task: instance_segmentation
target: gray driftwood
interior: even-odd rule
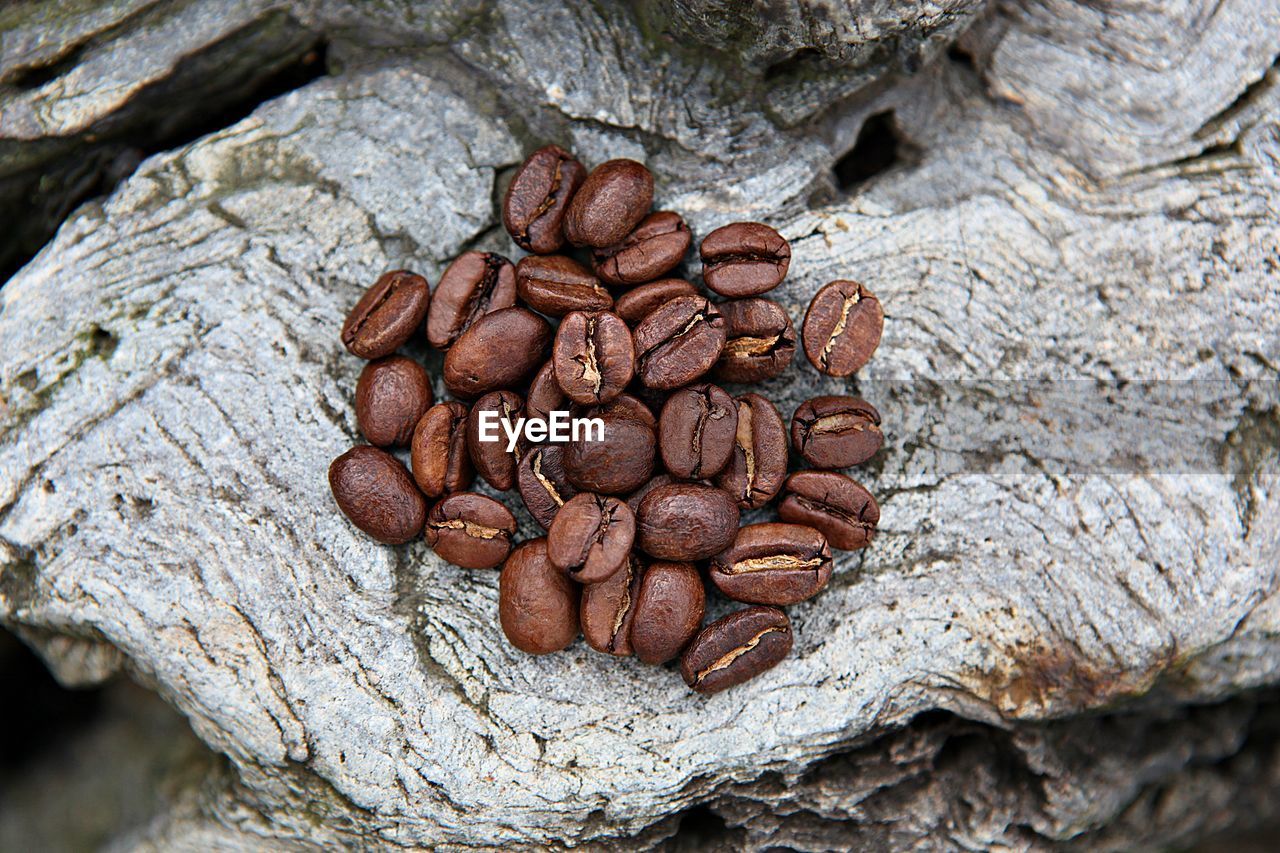
[[[667,0],[640,5],[534,0],[363,3],[121,2],[27,3],[0,12],[0,206],[23,211],[36,174],[60,175],[152,133],[162,113],[187,122],[326,40],[331,73],[194,142],[149,158],[108,198],[82,205],[0,294],[0,619],[38,649],[64,683],[94,684],[123,669],[171,702],[231,768],[122,845],[251,846],[355,841],[407,846],[664,841],[685,809],[705,802],[727,822],[723,844],[1013,846],[1174,842],[1274,814],[1274,707],[1264,696],[1228,697],[1280,681],[1280,420],[1277,415],[1280,206],[1280,7],[1258,0],[1119,6],[1047,0],[1010,4],[771,0],[767,25],[745,25],[726,2]],[[880,497],[884,524],[872,550],[840,559],[830,590],[793,611],[799,641],[791,660],[749,685],[709,699],[691,695],[673,672],[603,658],[582,647],[539,660],[511,650],[495,625],[496,575],[445,566],[424,547],[382,548],[355,532],[332,507],[324,470],[356,436],[350,400],[359,367],[335,334],[355,296],[385,268],[409,265],[433,278],[467,246],[508,247],[494,208],[502,180],[529,149],[550,138],[592,160],[638,156],[658,175],[658,204],[686,212],[697,233],[739,218],[765,218],[792,239],[795,262],[780,295],[798,321],[813,290],[836,276],[864,280],[886,306],[885,341],[856,386],[883,411],[888,447],[860,478]],[[899,161],[866,183],[842,187],[832,172],[870,116],[891,112]],[[768,389],[785,413],[827,383],[801,364]],[[58,179],[33,210],[57,211],[69,182]],[[1149,394],[1113,394],[1117,380],[1157,380]]]

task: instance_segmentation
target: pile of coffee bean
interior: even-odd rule
[[[468,251],[447,267],[433,293],[424,277],[405,271],[386,272],[360,299],[341,328],[343,346],[367,362],[355,389],[357,423],[368,444],[355,447],[331,463],[329,481],[338,506],[359,529],[383,543],[400,544],[422,535],[441,558],[469,570],[501,567],[499,606],[500,624],[513,646],[536,655],[565,649],[581,634],[599,652],[660,664],[679,658],[682,677],[696,692],[711,693],[742,682],[783,660],[792,646],[791,623],[782,608],[812,597],[826,586],[832,574],[832,550],[867,547],[879,520],[879,506],[864,487],[838,470],[868,461],[883,444],[878,411],[856,396],[819,396],[798,406],[787,429],[773,402],[757,393],[732,394],[706,379],[747,386],[782,374],[795,354],[796,332],[783,306],[761,297],[785,280],[792,248],[776,230],[762,223],[738,222],[713,230],[699,244],[703,283],[721,302],[671,273],[686,259],[694,237],[679,213],[651,210],[654,184],[648,169],[631,159],[609,160],[589,172],[566,150],[549,145],[533,153],[514,174],[501,211],[505,228],[527,255],[516,264],[494,252]],[[867,362],[879,343],[884,316],[876,296],[853,280],[824,285],[809,305],[800,334],[807,359],[823,374],[847,378]],[[424,326],[427,343],[444,352],[442,381],[454,400],[436,402],[425,367],[395,352]],[[517,519],[504,503],[469,489],[477,474],[498,492],[515,490],[546,535],[516,545]],[[749,605],[703,627],[707,578],[722,596]],[[740,514],[778,499],[776,521],[739,526]],[[789,444],[812,469],[789,473]],[[382,448],[410,447],[411,470]],[[578,429],[577,418],[598,419],[602,430]],[[555,440],[555,418],[563,418],[567,440]]]

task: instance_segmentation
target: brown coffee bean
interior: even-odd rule
[[[743,383],[756,383],[779,376],[792,361],[796,348],[796,333],[787,312],[777,303],[766,299],[750,298],[721,303],[718,307],[726,322],[726,344],[715,369],[716,378],[726,382]]]
[[[771,402],[758,394],[751,393],[737,397],[738,417],[733,454],[728,466],[717,478],[717,484],[732,496],[742,509],[755,509],[764,505],[776,495],[786,475],[788,460],[786,433],[781,417]]]
[[[791,252],[788,242],[774,229],[761,223],[741,222],[720,227],[706,236],[700,247],[704,281],[709,289],[726,297],[735,298],[759,295],[774,288],[784,279],[789,267]]]
[[[517,484],[524,504],[535,521],[545,529],[549,529],[560,507],[578,493],[568,481],[563,468],[564,445],[548,444],[534,447],[528,450],[521,460],[517,473]]]
[[[414,431],[411,448],[411,460],[414,479],[422,491],[429,497],[438,497],[444,494],[468,489],[473,479],[473,471],[466,443],[467,406],[454,401],[436,404],[424,414]]]
[[[820,531],[826,538],[831,547],[843,550],[856,550],[866,547],[872,540],[880,518],[880,510],[873,496],[861,484],[838,472],[806,470],[793,473],[784,484],[778,510],[779,517],[786,522],[809,525]]]
[[[545,537],[523,542],[507,559],[499,579],[499,620],[504,633],[514,647],[531,654],[545,654],[561,650],[572,644],[579,631],[579,588],[564,573],[554,567],[547,557],[547,545]]]
[[[568,573],[573,580],[584,583],[598,583],[611,576],[623,566],[631,550],[635,533],[635,517],[627,505],[617,498],[584,493],[567,501],[557,514],[548,531],[548,556],[553,565]]]
[[[568,411],[570,402],[560,386],[555,376],[554,359],[550,359],[541,367],[530,383],[525,405],[529,417],[548,421],[551,411]]]
[[[586,268],[571,258],[561,255],[531,255],[522,259],[516,267],[517,292],[520,298],[533,309],[549,316],[560,317],[574,311],[609,310],[613,304],[612,296]]]
[[[831,554],[826,538],[816,529],[803,525],[771,522],[744,526],[738,532],[733,545],[711,559],[709,574],[713,583],[727,598],[748,603],[782,606],[794,604],[812,597],[826,587],[833,569]]]
[[[565,445],[564,466],[567,478],[578,489],[602,494],[625,495],[635,490],[652,476],[656,441],[656,429],[652,416],[641,403],[628,395],[622,395],[611,404],[586,410],[581,417],[600,418],[604,425],[603,440],[588,440],[585,431],[580,438]]]
[[[653,197],[653,179],[648,169],[636,161],[627,159],[615,159],[603,163],[590,172],[569,203],[563,227],[565,237],[575,246],[606,247],[620,242],[635,228],[649,211]]]
[[[475,471],[494,488],[506,492],[515,486],[516,470],[526,443],[522,438],[512,451],[508,452],[508,430],[514,430],[518,421],[525,416],[524,400],[515,392],[503,390],[488,393],[479,399],[472,408],[468,417],[466,434],[468,451]],[[487,419],[491,425],[487,431],[489,441],[482,441],[482,421]]]
[[[402,356],[388,356],[368,363],[359,377],[356,389],[355,404],[357,423],[362,434],[370,443],[382,447],[408,445],[419,420],[434,401],[430,380],[424,368],[412,360]]]
[[[481,317],[489,313],[512,307],[516,299],[515,268],[508,259],[495,253],[469,251],[458,257],[446,270],[439,281],[427,315],[427,336],[429,344],[438,349],[447,350]]]
[[[564,318],[556,334],[553,350],[553,359],[557,381],[564,392],[572,400],[585,406],[606,403],[617,397],[632,379],[635,367],[635,352],[631,332],[621,318],[610,312],[585,312],[575,311]]]
[[[426,279],[406,270],[386,272],[367,290],[348,315],[342,327],[341,340],[347,350],[361,358],[374,359],[389,355],[405,343],[421,325],[430,305],[430,288]]]
[[[649,492],[661,486],[676,482],[678,480],[669,474],[664,473],[655,476],[629,495],[626,500],[628,506],[632,509],[633,513],[638,512],[638,508],[640,503]]]
[[[427,516],[425,530],[427,543],[442,559],[464,568],[481,569],[493,568],[502,563],[510,551],[516,530],[515,518],[504,505],[486,496],[471,492],[459,492],[443,498],[433,505]]]
[[[681,296],[697,296],[697,290],[690,282],[677,278],[664,278],[634,287],[617,298],[613,310],[630,325],[634,327],[651,312],[672,299]]]
[[[691,244],[692,235],[684,220],[676,213],[669,211],[657,211],[645,217],[636,228],[619,243],[593,252],[593,265],[599,277],[610,284],[628,286],[651,281],[668,272],[682,261]]]
[[[636,658],[647,664],[658,665],[677,657],[699,629],[704,615],[706,595],[702,579],[696,567],[686,562],[653,562],[644,572],[632,610],[631,645]]]
[[[551,338],[551,329],[545,320],[526,309],[515,307],[487,314],[475,322],[446,353],[443,374],[445,385],[452,394],[464,398],[476,398],[490,391],[514,387],[537,368],[547,356]]]
[[[883,444],[883,435],[880,428],[881,419],[877,410],[863,399],[849,396],[819,396],[802,403],[793,414],[790,433],[793,446],[812,466],[819,468],[842,468],[860,464],[873,457]]]
[[[582,633],[589,646],[598,651],[617,656],[629,656],[632,652],[630,634],[635,601],[644,571],[644,565],[640,557],[632,551],[621,569],[602,582],[584,586],[581,600],[580,613]]]
[[[357,446],[335,459],[329,468],[328,476],[333,496],[340,509],[357,528],[383,544],[397,545],[408,541],[421,534],[427,511],[426,501],[401,463],[388,453],[371,446]]]
[[[731,497],[721,489],[697,483],[678,482],[654,488],[642,499],[637,512],[637,545],[644,552],[658,559],[681,561],[694,561],[707,558],[730,546],[738,530],[739,512]]]
[[[837,377],[848,377],[866,364],[879,344],[883,326],[883,311],[879,300],[858,282],[838,280],[826,285],[815,295],[808,308],[802,328],[803,345],[806,355],[815,368],[825,374]]]
[[[725,345],[725,322],[717,307],[701,296],[674,298],[650,313],[636,327],[634,334],[638,376],[643,384],[651,388],[670,389],[691,383],[707,372],[717,361]]]
[[[681,674],[687,684],[697,692],[709,694],[740,684],[775,666],[790,652],[793,641],[790,623],[785,613],[773,607],[753,606],[730,614],[703,628],[686,649],[681,662]]]
[[[545,254],[557,251],[563,244],[562,224],[570,200],[585,178],[586,170],[570,153],[555,145],[547,145],[530,155],[515,174],[505,194],[503,205],[503,224],[517,245],[529,251]]]
[[[718,386],[700,383],[674,392],[663,407],[659,423],[659,445],[663,460],[668,470],[678,478],[697,479],[714,476],[728,464],[734,450],[737,425],[737,406],[733,398]]]

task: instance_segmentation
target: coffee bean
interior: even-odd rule
[[[487,314],[478,320],[454,344],[445,355],[443,374],[445,385],[452,394],[464,398],[475,398],[491,391],[516,386],[546,359],[551,339],[551,329],[545,320],[526,309],[514,307]]]
[[[826,539],[817,529],[803,525],[771,522],[744,526],[738,532],[733,545],[712,559],[709,572],[712,582],[727,598],[748,603],[782,606],[794,604],[812,597],[827,586],[833,567],[831,553]]]
[[[481,317],[489,313],[512,307],[516,299],[515,269],[509,260],[499,254],[469,251],[458,257],[446,270],[439,281],[427,315],[427,336],[429,344],[438,349],[447,350]]]
[[[646,553],[658,559],[681,561],[694,561],[708,558],[730,546],[738,530],[739,512],[731,497],[721,489],[701,484],[679,482],[657,487],[649,492],[640,503],[637,512],[637,546]]]
[[[681,662],[681,674],[687,684],[699,693],[713,693],[742,683],[777,665],[790,652],[793,641],[790,623],[785,613],[773,607],[753,606],[730,614],[703,628],[686,649]]]
[[[860,398],[848,396],[819,396],[802,403],[793,414],[790,433],[793,446],[812,466],[819,468],[842,468],[860,464],[871,458],[883,444],[880,415],[874,407]]]
[[[602,494],[625,495],[638,488],[652,476],[656,441],[656,426],[651,414],[641,403],[628,395],[622,395],[611,404],[586,410],[581,417],[600,418],[604,423],[603,439],[588,441],[585,433],[565,446],[564,465],[567,478],[578,489]]]
[[[677,278],[664,278],[634,287],[617,298],[613,310],[633,327],[654,310],[672,299],[681,296],[697,296],[697,290],[690,282]]]
[[[403,465],[390,454],[371,446],[356,446],[333,461],[329,468],[328,476],[333,496],[340,509],[356,527],[378,541],[392,545],[405,543],[421,534],[427,511],[426,502]]]
[[[414,431],[411,448],[411,460],[414,479],[422,491],[429,497],[438,497],[444,494],[468,489],[473,479],[473,471],[466,441],[467,406],[454,401],[436,404],[424,414]]]
[[[829,376],[848,377],[865,365],[879,344],[883,326],[883,311],[878,299],[858,282],[838,280],[826,285],[814,296],[807,311],[802,328],[803,345],[807,357],[816,369]]]
[[[691,383],[707,372],[717,361],[725,345],[725,322],[717,307],[701,296],[688,296],[670,300],[646,316],[635,329],[634,336],[638,374],[643,384],[655,389],[670,389]]]
[[[737,424],[737,406],[733,398],[719,387],[708,384],[699,384],[674,392],[663,407],[659,423],[659,445],[663,460],[668,470],[678,478],[697,479],[714,476],[728,464],[734,449]]]
[[[610,312],[585,312],[575,311],[564,318],[556,334],[553,350],[553,359],[557,381],[569,399],[584,405],[607,403],[617,397],[632,379],[635,367],[635,352],[631,332],[621,318]]]
[[[763,506],[776,495],[786,475],[788,460],[787,441],[783,422],[777,410],[769,400],[754,392],[737,397],[738,417],[733,454],[728,466],[717,478],[717,484],[732,496],[742,509],[754,509]]]
[[[372,444],[382,447],[407,445],[411,439],[418,421],[433,402],[433,394],[429,377],[422,366],[410,359],[402,356],[388,356],[368,363],[359,377],[356,389],[355,404],[357,423],[362,435]]]
[[[872,540],[880,518],[880,510],[873,496],[861,484],[838,472],[806,470],[793,473],[784,484],[778,510],[779,517],[786,522],[808,525],[820,531],[827,539],[831,547],[843,550],[856,550],[866,547]]]
[[[586,170],[570,153],[555,145],[548,145],[532,153],[516,172],[505,194],[503,205],[503,224],[515,242],[523,249],[541,254],[556,252],[563,244],[562,226],[569,201],[585,178]]]
[[[422,323],[430,304],[430,289],[427,279],[405,270],[386,272],[367,290],[348,315],[342,327],[341,340],[346,349],[356,356],[367,359],[375,359],[391,354],[409,339]]]
[[[517,471],[517,484],[523,501],[531,516],[545,529],[549,529],[560,507],[578,493],[568,481],[563,468],[564,445],[548,444],[531,448],[524,454]]]
[[[741,222],[720,227],[706,236],[700,247],[704,281],[709,289],[726,297],[735,298],[759,295],[776,287],[786,277],[792,252],[788,243],[775,229],[761,223]]]
[[[691,244],[692,235],[684,220],[676,213],[669,211],[657,211],[645,217],[636,228],[619,243],[593,252],[593,265],[599,277],[610,284],[628,286],[651,281],[668,272],[682,261]]]
[[[716,378],[726,382],[743,383],[756,383],[779,376],[793,360],[796,347],[795,331],[787,312],[775,302],[760,297],[722,302],[718,307],[726,322],[726,344],[715,369]]]
[[[466,435],[468,451],[475,471],[494,488],[500,491],[509,491],[515,484],[517,467],[526,442],[519,440],[513,451],[508,452],[508,430],[514,430],[518,421],[525,416],[524,400],[513,391],[502,390],[488,393],[479,399],[472,408],[467,423]],[[490,437],[496,437],[495,441],[481,441],[481,418],[490,412],[489,421],[498,424],[489,430]]]
[[[643,485],[630,494],[626,500],[628,506],[632,509],[633,513],[637,512],[640,503],[647,494],[657,487],[671,483],[677,482],[676,478],[668,474],[664,473],[653,477]]]
[[[568,411],[569,401],[560,386],[555,376],[554,359],[548,359],[531,380],[525,403],[527,414],[546,421],[552,411]]]
[[[584,586],[581,600],[580,613],[582,633],[589,646],[598,651],[617,656],[629,656],[632,652],[630,634],[635,601],[644,571],[644,565],[640,557],[632,551],[621,569],[602,582]]]
[[[516,267],[517,293],[524,302],[537,311],[552,317],[561,317],[573,311],[609,310],[614,304],[610,294],[586,268],[571,258],[561,255],[531,255],[522,259]]]
[[[548,531],[548,556],[552,563],[567,573],[573,580],[584,583],[598,583],[608,578],[623,566],[633,544],[635,532],[635,517],[627,505],[617,498],[583,493],[566,502],[557,514]]]
[[[632,610],[631,645],[635,656],[644,663],[653,665],[662,664],[678,656],[698,630],[704,617],[706,596],[702,579],[696,567],[687,562],[654,562],[644,571]]]
[[[499,579],[499,619],[504,633],[514,647],[531,654],[545,654],[561,650],[572,644],[579,631],[579,589],[563,572],[553,566],[547,557],[547,543],[544,537],[524,542],[507,558]]]
[[[427,542],[442,559],[464,568],[473,569],[493,568],[502,563],[510,551],[516,530],[515,518],[504,505],[486,496],[471,492],[459,492],[443,498],[433,505],[427,516],[425,530]]]
[[[649,211],[653,197],[653,178],[648,169],[636,161],[627,159],[615,159],[603,163],[590,172],[569,203],[563,226],[564,235],[574,246],[606,247],[619,243],[635,228]]]

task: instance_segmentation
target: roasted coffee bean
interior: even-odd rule
[[[708,384],[699,384],[674,392],[663,407],[659,423],[659,446],[666,468],[678,478],[699,479],[716,475],[728,464],[734,449],[737,424],[737,406],[733,398],[719,387]]]
[[[624,565],[633,543],[635,532],[635,517],[629,507],[618,498],[582,493],[566,502],[556,516],[548,531],[548,556],[552,563],[567,573],[573,580],[584,583],[598,583],[610,577]]]
[[[630,634],[635,601],[644,571],[644,564],[640,557],[632,551],[621,569],[602,582],[584,586],[581,601],[580,613],[582,633],[589,646],[598,651],[617,656],[626,656],[632,653]]]
[[[700,627],[704,615],[706,596],[702,579],[696,567],[686,562],[653,562],[644,572],[632,610],[631,645],[635,656],[644,663],[653,665],[662,664],[678,656]]]
[[[686,649],[681,662],[681,674],[687,684],[699,693],[713,693],[742,683],[777,665],[790,652],[793,641],[790,623],[785,613],[773,607],[753,606],[730,614],[703,628]]]
[[[638,376],[644,385],[658,389],[670,389],[691,383],[707,372],[717,361],[725,345],[725,322],[717,307],[701,296],[691,296],[672,299],[650,313],[637,325],[634,334]]]
[[[414,479],[422,491],[429,497],[438,497],[444,494],[468,489],[473,480],[473,471],[466,442],[467,406],[454,401],[436,404],[423,415],[414,431],[411,448],[411,460]]]
[[[459,492],[443,498],[433,505],[427,516],[425,531],[427,542],[442,559],[464,568],[473,569],[493,568],[501,564],[511,550],[516,528],[514,516],[503,504],[486,496],[471,492]]]
[[[818,468],[842,468],[860,464],[871,458],[883,445],[880,415],[874,407],[860,398],[848,396],[819,396],[802,403],[793,414],[790,433],[792,444],[808,463]]]
[[[788,242],[774,229],[761,223],[741,222],[720,227],[706,236],[700,247],[704,281],[709,289],[726,297],[735,298],[759,295],[776,287],[785,277],[789,267],[791,252]]]
[[[515,174],[507,190],[503,204],[503,224],[515,242],[523,249],[541,254],[556,252],[563,244],[562,225],[569,201],[585,178],[586,170],[570,153],[555,145],[547,145],[530,155]]]
[[[637,161],[626,159],[614,159],[601,164],[591,171],[570,201],[563,225],[564,236],[575,246],[606,247],[619,243],[632,231],[649,212],[653,197],[653,179],[648,169]]]
[[[353,354],[364,359],[375,359],[391,354],[408,340],[422,323],[430,304],[430,288],[426,279],[406,270],[385,273],[366,291],[346,318],[341,333],[342,344]]]
[[[548,444],[534,447],[528,450],[521,459],[517,474],[517,484],[523,501],[531,516],[545,529],[549,529],[557,513],[564,503],[576,495],[577,491],[568,481],[563,468],[564,445]]]
[[[560,387],[555,375],[554,359],[549,359],[539,370],[531,381],[526,399],[526,411],[530,417],[548,420],[550,413],[554,411],[567,411],[569,407],[569,400]]]
[[[664,278],[634,287],[617,298],[613,310],[633,327],[654,310],[672,299],[682,296],[697,296],[697,289],[689,281],[677,278]]]
[[[427,315],[427,336],[429,344],[438,349],[446,350],[481,317],[489,313],[512,307],[516,299],[515,268],[508,259],[498,254],[469,251],[458,257],[446,270],[439,281]]]
[[[509,443],[508,430],[514,431],[519,420],[525,416],[524,400],[513,391],[502,390],[488,393],[479,399],[471,409],[466,430],[468,452],[476,472],[494,488],[506,492],[515,486],[516,472],[525,444],[523,437],[510,452],[506,449]],[[482,441],[482,419],[486,418],[486,413],[490,413],[487,417],[492,426],[487,430],[487,436],[494,440]]]
[[[715,376],[722,381],[738,383],[756,383],[779,376],[793,360],[796,347],[795,331],[787,312],[775,302],[760,297],[722,302],[718,307],[726,322],[726,344],[715,369]]]
[[[636,396],[624,392],[607,404],[581,410],[584,417],[624,417],[639,421],[657,432],[657,420],[651,408],[642,400]]]
[[[545,537],[523,542],[507,559],[499,579],[499,619],[504,633],[514,647],[531,654],[545,654],[561,650],[572,644],[579,631],[579,589],[565,574],[553,566],[547,556],[547,543]]]
[[[732,546],[712,559],[709,572],[712,582],[727,598],[748,603],[786,606],[808,599],[826,587],[834,567],[826,538],[817,529],[804,525],[772,522],[745,526],[740,529]]]
[[[427,512],[426,502],[403,465],[390,454],[372,446],[356,446],[333,461],[329,468],[328,476],[333,496],[340,509],[356,527],[380,542],[393,545],[405,543],[421,533]]]
[[[561,255],[531,255],[522,259],[516,267],[517,293],[524,302],[537,311],[552,317],[561,317],[573,311],[587,311],[608,310],[613,306],[612,296],[586,268],[571,258]]]
[[[670,483],[677,482],[676,478],[668,474],[664,473],[653,477],[647,482],[628,496],[626,502],[633,512],[637,512],[640,503],[647,494],[660,486],[666,485]]]
[[[585,312],[575,311],[564,318],[557,331],[553,348],[553,359],[557,381],[564,392],[572,400],[585,406],[606,403],[617,397],[632,379],[635,367],[635,352],[631,332],[620,317],[610,312]]]
[[[628,395],[622,395],[610,405],[586,410],[581,417],[600,418],[604,425],[602,440],[589,440],[585,429],[578,439],[565,445],[564,466],[567,478],[578,489],[602,494],[625,495],[640,487],[653,473],[656,440],[656,429],[651,413],[646,421],[638,411],[648,412],[647,408]],[[624,400],[626,405],[617,405]]]
[[[732,543],[738,529],[739,511],[732,498],[721,489],[697,483],[678,482],[653,488],[641,501],[637,513],[637,545],[644,552],[658,559],[681,561],[694,561],[707,558],[725,549]]]
[[[593,252],[593,265],[599,277],[610,284],[628,286],[651,281],[668,272],[682,261],[692,242],[692,234],[683,219],[676,213],[669,211],[657,211],[645,217],[636,228],[619,243]]]
[[[445,356],[443,374],[446,387],[455,395],[464,398],[475,398],[491,391],[516,386],[539,366],[547,355],[551,339],[551,329],[545,320],[526,309],[514,307],[484,315],[455,342]]]
[[[838,280],[825,285],[812,299],[803,322],[802,335],[806,356],[816,369],[825,374],[837,377],[848,377],[866,364],[879,344],[883,326],[883,311],[879,300],[858,282]]]
[[[424,368],[412,360],[402,356],[388,356],[368,363],[359,377],[356,389],[355,404],[357,423],[362,434],[370,443],[382,447],[408,445],[419,420],[434,401],[430,380]]]
[[[779,517],[786,522],[808,525],[820,531],[826,538],[831,547],[843,550],[856,550],[866,547],[872,540],[880,518],[879,508],[873,496],[861,484],[838,472],[806,470],[793,473],[784,484],[778,510]]]
[[[732,496],[743,509],[760,508],[776,495],[786,475],[788,461],[787,438],[781,417],[771,402],[758,394],[751,393],[737,397],[738,417],[733,454],[728,466],[717,478],[717,484]]]

